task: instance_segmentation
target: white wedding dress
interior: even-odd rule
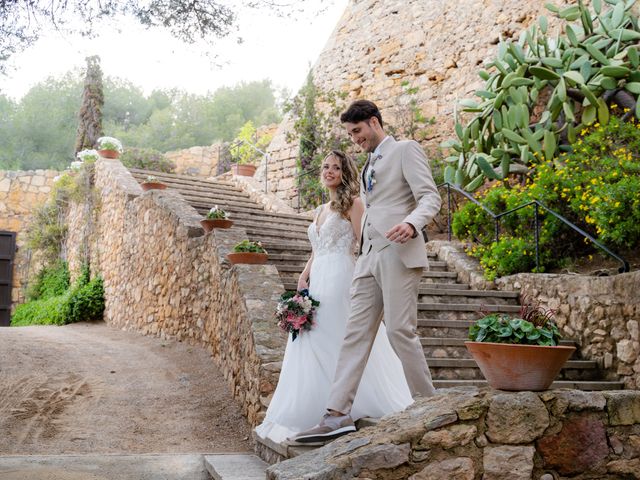
[[[294,342],[289,335],[278,384],[267,411],[264,422],[256,428],[256,433],[263,438],[268,438],[279,443],[299,432],[313,427],[326,412],[326,405],[330,392],[350,310],[350,290],[355,261],[353,254],[355,240],[351,223],[330,209],[325,220],[319,228],[314,221],[309,227],[308,233],[314,254],[310,272],[310,295],[320,302],[315,318],[315,325],[311,331],[302,331]],[[366,417],[379,417],[402,409],[413,403],[401,363],[388,341],[385,326],[381,324],[353,404],[351,415],[355,419]]]

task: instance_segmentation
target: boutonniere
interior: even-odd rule
[[[367,192],[372,192],[373,188],[376,183],[374,166],[377,160],[381,159],[383,155],[378,154],[370,160],[367,177]]]

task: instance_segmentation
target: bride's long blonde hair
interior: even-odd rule
[[[330,202],[329,206],[331,210],[339,212],[342,217],[349,220],[348,213],[352,206],[354,199],[359,193],[358,170],[355,161],[343,152],[336,150],[332,150],[325,158],[322,163],[332,156],[340,161],[342,177],[341,183],[336,190],[336,198]]]

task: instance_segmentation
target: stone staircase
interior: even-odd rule
[[[476,386],[487,384],[480,371],[464,345],[469,327],[480,311],[514,313],[519,311],[518,292],[491,290],[472,290],[469,284],[459,283],[456,272],[448,271],[446,263],[429,253],[430,270],[424,272],[419,292],[418,309],[418,328],[427,361],[431,370],[436,388],[471,385]],[[245,193],[231,183],[219,180],[202,180],[187,176],[131,169],[131,173],[140,181],[151,173],[171,188],[179,191],[188,202],[204,216],[212,206],[218,205],[230,214],[236,225],[245,229],[250,240],[261,241],[269,253],[269,262],[275,265],[278,270],[285,289],[296,289],[297,279],[311,253],[306,231],[311,220],[309,216],[268,212]],[[587,390],[610,390],[622,388],[622,382],[600,381],[601,373],[595,361],[581,359],[574,356],[566,364],[552,388],[571,388]],[[575,344],[570,340],[564,340],[565,345]]]

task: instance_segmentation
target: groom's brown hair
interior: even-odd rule
[[[379,110],[375,103],[367,100],[357,100],[350,105],[346,111],[341,114],[340,119],[341,123],[357,123],[363,121],[367,121],[373,117],[377,118],[380,127],[383,127],[383,121]]]

